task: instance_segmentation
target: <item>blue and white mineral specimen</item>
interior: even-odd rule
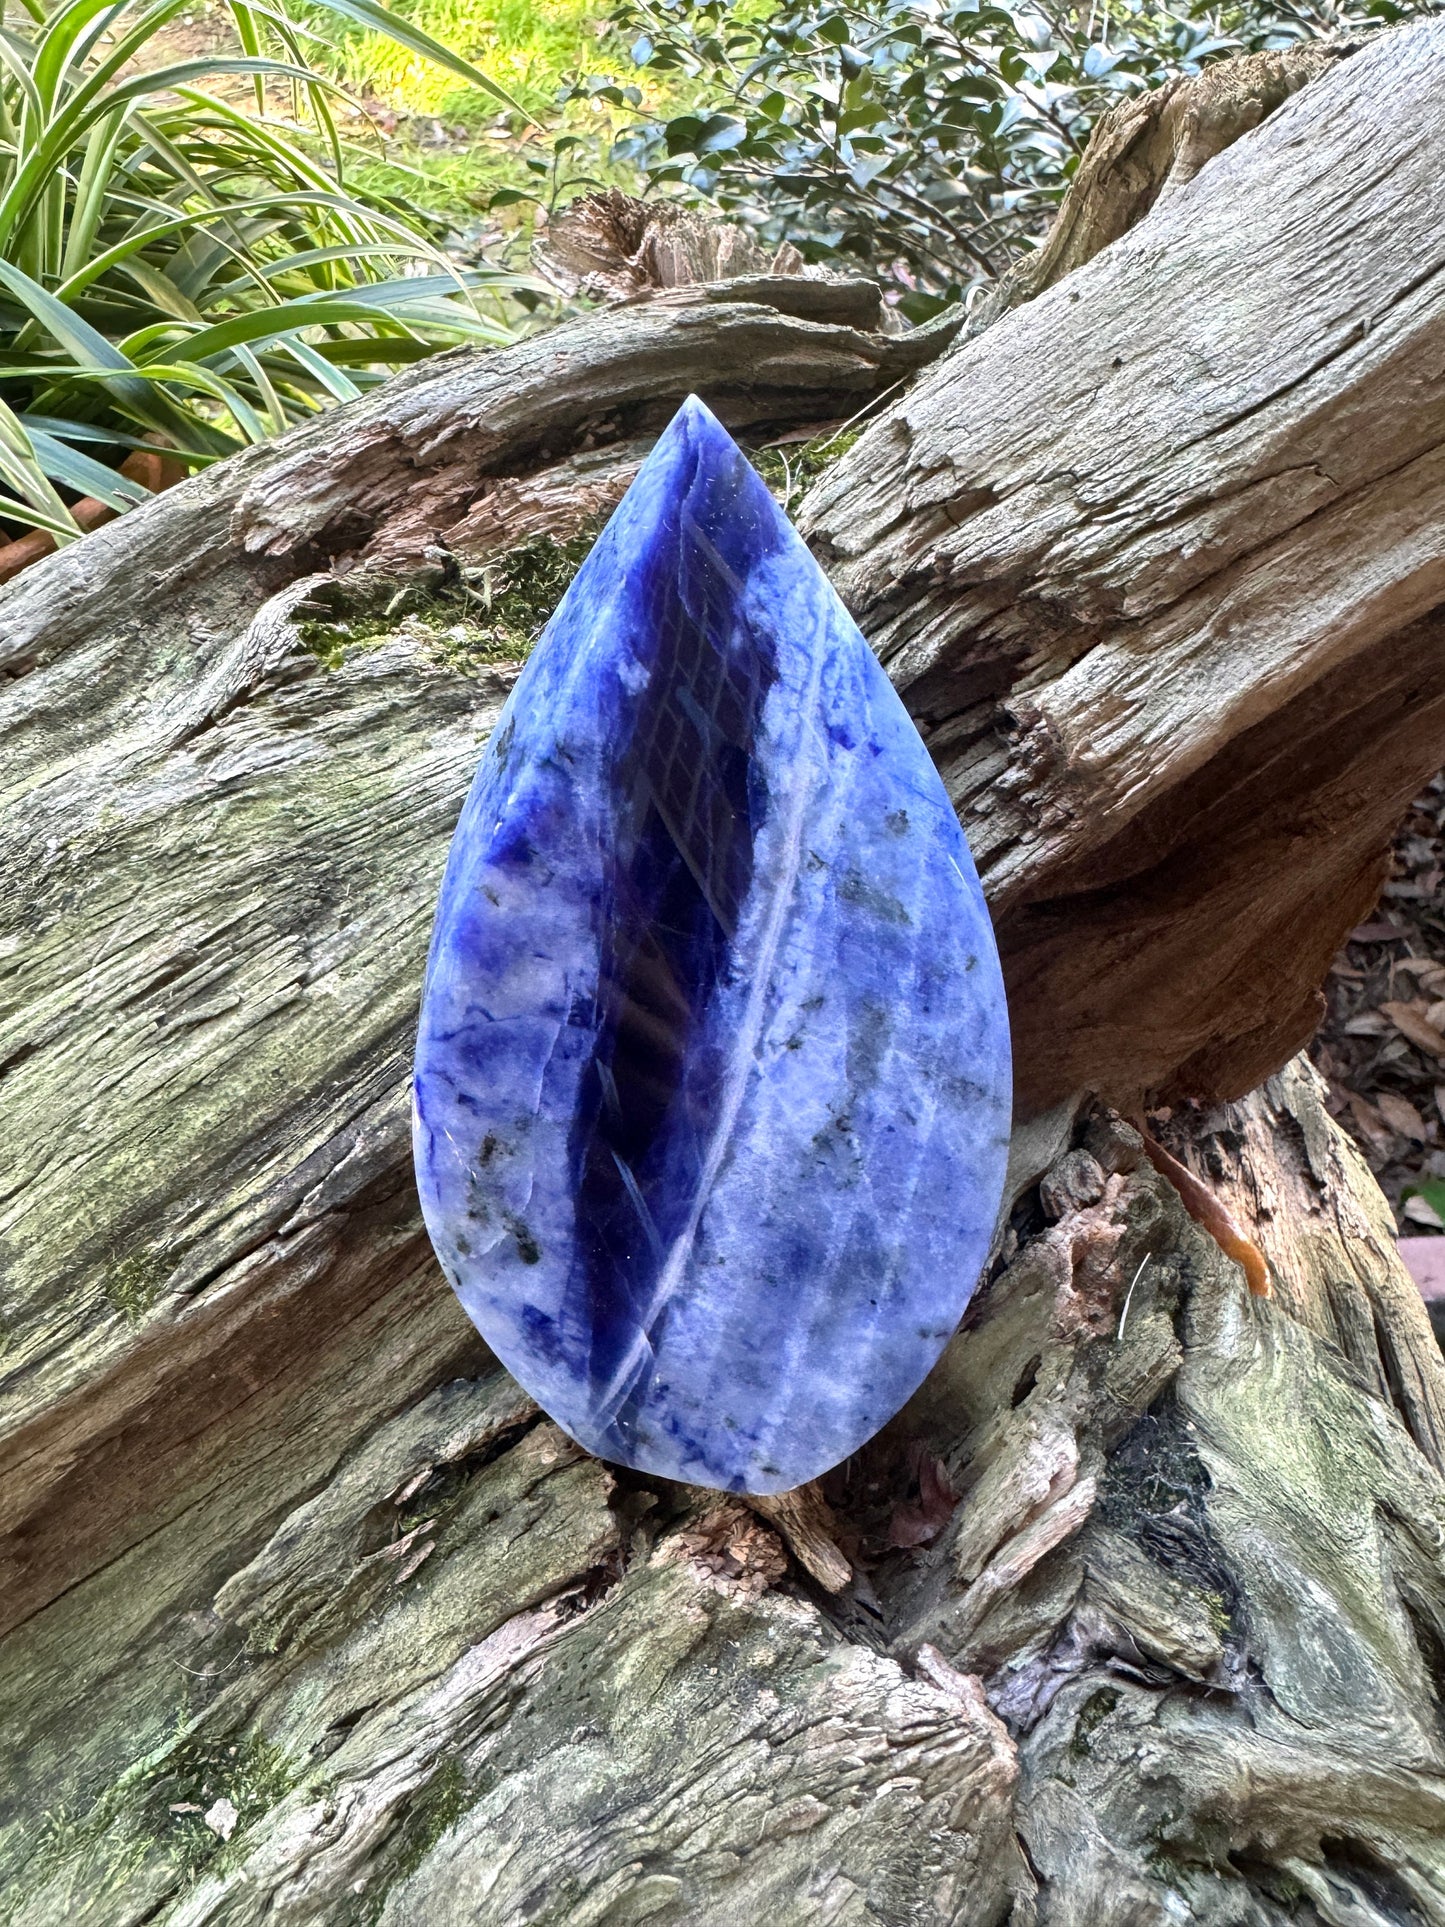
[[[446,1274],[490,1347],[547,1411],[593,1453],[648,1472],[725,1489],[768,1493],[797,1486],[853,1452],[907,1400],[954,1330],[973,1290],[1001,1197],[1010,1112],[1009,1028],[991,928],[966,843],[944,789],[898,696],[806,548],[718,420],[691,398],[661,438],[559,606],[519,679],[482,761],[450,850],[429,962],[416,1058],[415,1154],[426,1223]]]

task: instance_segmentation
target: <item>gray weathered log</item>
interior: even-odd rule
[[[1434,96],[1445,75],[1445,31],[1437,21],[1376,43],[1299,91],[1089,263],[942,360],[821,481],[804,522],[934,746],[984,872],[1023,1025],[1020,1054],[1027,1099],[1044,1105],[1078,1085],[1240,1094],[1302,1043],[1319,1019],[1318,986],[1342,931],[1377,899],[1390,832],[1444,739],[1445,403],[1441,277],[1445,256]]]
[[[1291,1051],[1303,1006],[1416,780],[1439,763],[1445,696],[1440,521],[1429,522],[1442,423],[1445,222],[1430,169],[1445,27],[1386,37],[1317,77],[1070,279],[953,347],[954,327],[889,336],[870,285],[777,276],[666,293],[484,359],[453,355],[306,431],[190,482],[0,590],[0,1279],[0,1508],[0,1920],[623,1927],[625,1923],[1320,1923],[1445,1922],[1445,1373],[1372,1182]],[[447,837],[478,752],[514,677],[481,584],[606,510],[689,387],[756,439],[846,419],[926,371],[824,479],[808,517],[955,782],[998,914],[1029,1100],[1015,1130],[1014,1215],[967,1325],[908,1413],[832,1482],[761,1510],[602,1467],[541,1418],[470,1333],[428,1254],[408,1173],[407,1065],[426,930]],[[1271,1262],[1275,1295],[1258,1301],[1112,1108],[1174,1089],[1167,1146],[1219,1192]]]

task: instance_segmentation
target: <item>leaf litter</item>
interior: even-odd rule
[[[1445,775],[1442,771],[1417,799],[1395,840],[1391,870],[1376,911],[1352,933],[1335,960],[1326,983],[1327,1011],[1309,1053],[1329,1085],[1329,1110],[1359,1146],[1393,1209],[1403,1236],[1445,1235],[1445,888]]]

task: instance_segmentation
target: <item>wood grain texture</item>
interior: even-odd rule
[[[917,1927],[1445,1923],[1445,1371],[1392,1251],[1384,1205],[1285,1047],[1313,992],[1312,958],[1370,868],[1439,711],[1442,665],[1428,491],[1440,363],[1422,133],[1442,55],[1436,27],[1392,36],[1313,81],[1071,279],[940,361],[955,332],[881,333],[876,289],[783,276],[664,294],[490,357],[451,356],[310,429],[193,480],[0,590],[0,1921],[529,1927],[735,1927],[739,1920]],[[769,1516],[588,1460],[510,1384],[465,1323],[426,1249],[408,1169],[406,1070],[430,912],[451,823],[516,668],[481,658],[466,576],[605,511],[688,388],[758,433],[842,420],[924,368],[908,400],[825,479],[813,518],[966,806],[1000,919],[1024,1061],[1052,1108],[1020,1119],[997,1260],[963,1330],[910,1410],[833,1481]],[[1175,1105],[1167,1141],[1269,1257],[1275,1292],[1263,1302],[1147,1162],[1129,1125],[1078,1088],[1228,1090],[1252,1062],[1279,1074],[1243,1102]],[[936,1537],[909,1536],[927,1463]]]
[[[1024,1101],[1042,1107],[1083,1082],[1126,1099],[1146,1089],[1240,1094],[1297,1048],[1317,1021],[1316,985],[1342,934],[1373,899],[1391,829],[1445,743],[1445,538],[1445,221],[1438,192],[1436,103],[1445,65],[1445,26],[1430,20],[1331,68],[1158,203],[1145,220],[1070,276],[948,354],[875,424],[809,497],[804,525],[919,719],[960,807],[996,916],[1020,1032]]]

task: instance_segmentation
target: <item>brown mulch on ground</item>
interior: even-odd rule
[[[1392,871],[1376,912],[1355,931],[1334,962],[1326,986],[1328,1012],[1310,1048],[1311,1057],[1330,1085],[1330,1110],[1359,1145],[1388,1198],[1404,1236],[1440,1233],[1445,1226],[1425,1198],[1404,1196],[1409,1187],[1430,1180],[1445,1181],[1445,776],[1443,772],[1418,799],[1396,838]]]

